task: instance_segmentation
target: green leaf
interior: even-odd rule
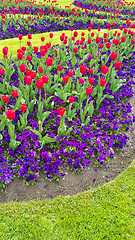
[[[0,83],[0,92],[5,93],[8,91],[4,88],[3,84]]]
[[[41,135],[38,131],[31,128],[32,127],[27,126],[26,129],[28,129],[40,137],[41,137]]]
[[[96,86],[93,90],[92,94],[90,95],[93,97],[97,94],[98,86]]]
[[[94,101],[91,101],[89,105],[88,114],[91,118],[94,111],[93,102]]]
[[[69,136],[70,136],[71,130],[72,132],[72,127],[71,127],[67,130],[66,135]]]
[[[114,96],[110,95],[108,95],[107,94],[106,99],[114,99]]]
[[[30,114],[32,113],[35,102],[36,104],[36,99],[34,99],[30,101],[28,105],[28,109]]]
[[[74,56],[71,61],[72,66],[74,67],[76,63],[76,57]]]
[[[14,107],[15,112],[17,109],[19,109],[21,100],[21,98],[18,98]]]
[[[51,143],[56,141],[56,136],[55,138],[51,138],[46,135],[46,136],[43,137],[41,141],[42,142],[44,142],[44,144],[47,143]]]
[[[50,111],[46,111],[48,112],[44,112],[42,115],[42,118],[40,120],[42,123],[43,125],[44,120],[49,116],[51,112]]]
[[[87,127],[87,125],[90,121],[90,117],[87,117],[84,123],[84,125],[86,125]]]
[[[4,139],[3,138],[2,134],[0,134],[0,140]]]

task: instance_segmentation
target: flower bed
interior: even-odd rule
[[[21,46],[22,35],[19,34],[20,47],[17,51],[17,56],[18,60],[14,61],[8,54],[8,48],[4,46],[3,51],[4,58],[2,59],[0,71],[1,76],[0,83],[1,94],[0,111],[0,145],[0,181],[1,187],[6,187],[15,176],[23,177],[26,182],[33,183],[38,176],[41,169],[44,171],[48,179],[59,179],[59,177],[64,175],[62,168],[64,164],[69,165],[76,172],[80,172],[87,168],[90,164],[90,159],[95,157],[95,164],[102,165],[113,157],[115,151],[123,148],[128,139],[126,133],[135,118],[128,100],[133,96],[132,86],[134,83],[133,79],[135,68],[133,64],[135,59],[134,42],[134,31],[121,27],[121,35],[115,32],[115,39],[111,32],[105,33],[103,39],[97,34],[94,40],[94,34],[90,29],[87,37],[83,32],[81,40],[77,40],[78,32],[71,28],[71,39],[67,37],[64,32],[60,37],[61,44],[56,46],[51,46],[52,33],[50,33],[50,41],[44,45],[44,38],[41,39],[43,43],[40,48],[31,45],[31,41],[32,35],[28,35],[27,48]]]

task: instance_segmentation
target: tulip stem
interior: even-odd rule
[[[46,84],[44,85],[45,97],[45,103],[46,101]]]
[[[39,105],[41,102],[41,89],[39,89]]]

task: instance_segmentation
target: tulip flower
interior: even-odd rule
[[[87,95],[91,95],[93,91],[93,88],[90,86],[89,85],[86,89],[86,93]]]
[[[2,99],[4,103],[7,103],[9,101],[9,97],[5,95],[1,97],[3,98]]]
[[[116,60],[117,56],[117,52],[112,52],[111,55],[111,60],[114,61]]]
[[[13,120],[15,117],[15,111],[13,109],[9,109],[6,113],[6,115],[9,120]]]
[[[18,91],[17,90],[13,90],[12,93],[12,94],[13,97],[17,97],[18,95]]]
[[[24,112],[27,110],[27,105],[26,104],[22,104],[20,107],[20,109],[23,113]]]
[[[106,66],[104,64],[101,68],[101,72],[104,74],[107,74],[109,70],[110,69]]]
[[[80,71],[83,75],[86,70],[86,66],[85,65],[81,65],[80,67]]]
[[[121,67],[121,63],[122,62],[118,61],[116,62],[115,63],[115,69],[120,69]]]
[[[102,86],[102,87],[106,85],[106,81],[107,82],[105,78],[101,78],[100,82],[100,86]]]

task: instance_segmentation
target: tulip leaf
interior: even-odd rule
[[[40,142],[44,144],[47,143],[51,143],[56,141],[56,137],[54,138],[48,137],[47,135],[45,136],[44,136]]]
[[[76,57],[74,56],[71,61],[72,66],[74,67],[77,61],[76,62]]]
[[[4,139],[3,138],[2,134],[0,134],[0,140]]]
[[[89,105],[88,114],[91,118],[94,111],[93,102],[94,101],[91,101]]]

